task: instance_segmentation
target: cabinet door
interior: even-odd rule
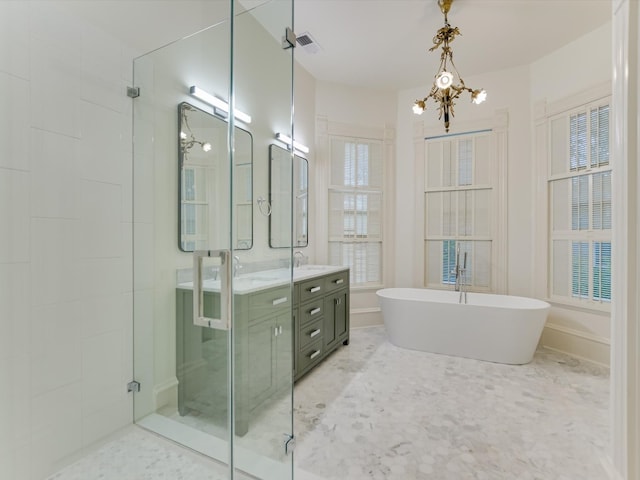
[[[269,317],[261,321],[255,323],[248,328],[248,374],[249,408],[253,408],[274,393],[276,386],[276,380],[274,372],[274,368],[276,349],[276,317]]]
[[[283,389],[290,392],[290,387],[292,383],[293,367],[294,337],[293,334],[293,319],[288,311],[278,315],[275,319],[276,342],[275,361],[273,368],[276,381],[276,387],[278,390]]]
[[[325,302],[325,317],[323,337],[325,350],[334,346],[346,333],[348,329],[348,323],[347,319],[348,311],[348,294],[346,290],[342,290],[326,297]]]
[[[342,341],[348,332],[349,324],[348,320],[349,316],[349,296],[347,290],[343,290],[334,294],[339,300],[337,307],[336,305],[335,326],[335,335],[338,341]]]

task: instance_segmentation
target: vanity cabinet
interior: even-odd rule
[[[294,306],[298,304],[298,313],[295,319],[294,330],[297,340],[295,351],[294,372],[294,377],[296,381],[310,371],[341,344],[348,345],[349,341],[349,269],[344,269],[297,283],[294,292]]]
[[[288,391],[293,377],[297,380],[310,371],[324,358],[342,343],[347,345],[349,341],[349,270],[345,269],[326,274],[321,273],[294,283],[293,290],[289,284],[234,295],[234,346],[236,366],[235,390],[236,400],[236,431],[240,436],[248,431],[249,419],[260,406]],[[209,404],[212,411],[198,410],[200,414],[214,416],[226,408],[228,332],[193,325],[192,288],[178,288],[176,300],[178,405],[180,415],[188,414],[190,408],[200,409]],[[203,295],[204,315],[208,317],[218,317],[220,313],[220,296],[218,292],[205,291]]]

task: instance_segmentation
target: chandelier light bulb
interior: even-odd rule
[[[486,99],[487,96],[487,92],[483,89],[479,90],[474,90],[472,93],[472,102],[475,104],[479,104],[483,103]]]
[[[418,100],[414,103],[413,108],[413,113],[419,115],[420,115],[425,111],[426,107],[426,106],[425,102],[421,100]]]
[[[180,139],[185,140],[187,139],[187,134],[185,132],[181,131],[180,134]]]
[[[208,152],[211,151],[212,147],[211,143],[207,142],[202,144],[202,149],[204,152]]]
[[[444,90],[448,88],[452,85],[453,81],[453,74],[449,72],[445,71],[442,71],[436,78],[435,82],[437,87]]]

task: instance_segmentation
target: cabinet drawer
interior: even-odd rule
[[[300,327],[299,332],[299,348],[304,351],[308,345],[321,339],[324,319],[320,318],[319,319],[304,326]]]
[[[292,303],[291,298],[291,289],[288,285],[250,294],[249,299],[249,321],[282,310],[291,308]]]
[[[323,297],[325,293],[325,286],[324,277],[320,277],[312,279],[300,283],[300,302],[305,302],[314,299]]]
[[[307,368],[316,363],[319,362],[323,355],[323,346],[321,340],[312,344],[300,349],[298,372],[302,372]]]
[[[318,298],[317,300],[309,302],[305,304],[300,307],[300,325],[303,325],[307,323],[315,320],[321,317],[324,313],[325,303],[323,298]]]
[[[325,291],[328,292],[342,288],[349,288],[349,271],[347,270],[342,271],[327,275],[325,278]]]

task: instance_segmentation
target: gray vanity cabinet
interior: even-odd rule
[[[278,397],[278,393],[289,391],[293,372],[295,381],[303,376],[342,343],[348,345],[349,339],[349,271],[345,269],[328,274],[321,274],[294,283],[293,289],[287,284],[234,296],[235,360],[238,366],[235,385],[236,405],[236,433],[242,435],[248,431],[249,419],[262,404]],[[224,418],[219,409],[226,409],[227,341],[228,332],[193,325],[192,289],[178,287],[176,300],[177,354],[176,371],[178,382],[178,407],[181,415],[186,415],[192,408],[207,416]],[[204,316],[217,317],[220,312],[220,298],[217,292],[204,291]]]
[[[297,286],[298,290],[294,298],[294,305],[298,305],[298,313],[294,326],[297,337],[297,343],[295,351],[295,379],[297,380],[314,368],[317,364],[338,347],[341,343],[348,346],[349,340],[349,270],[346,269],[300,282]]]

